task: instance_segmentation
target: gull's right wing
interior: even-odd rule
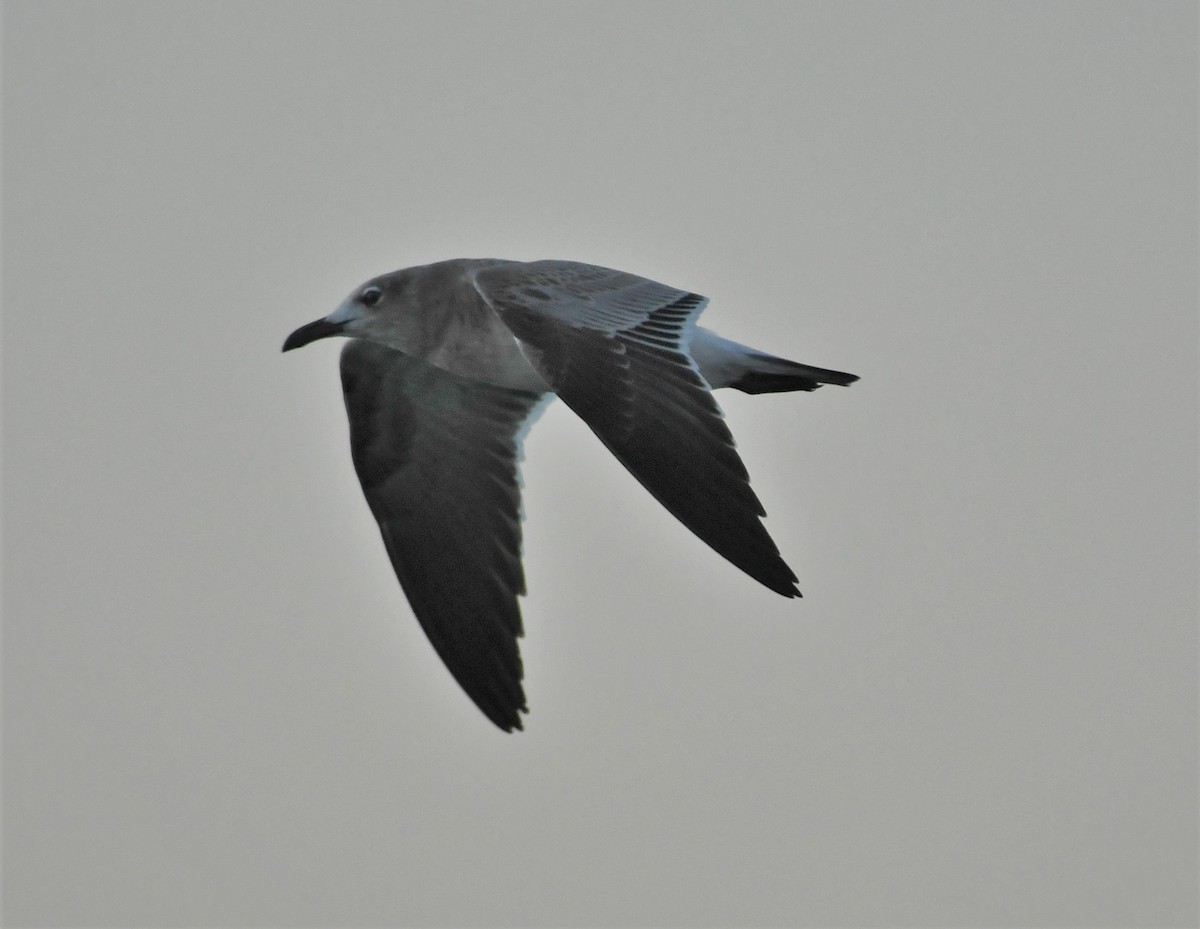
[[[795,577],[762,524],[763,508],[752,490],[722,413],[687,349],[696,321],[708,299],[624,272],[575,262],[540,261],[529,263],[509,262],[482,267],[473,275],[478,292],[526,348],[526,354],[538,372],[639,481],[694,534],[743,571],[783,597],[799,596]]]

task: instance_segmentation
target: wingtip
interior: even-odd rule
[[[480,708],[491,722],[499,729],[507,734],[511,734],[518,731],[524,731],[522,715],[529,712],[527,706],[521,704],[510,711],[494,712],[481,706]]]
[[[740,568],[768,589],[786,598],[801,598],[802,594],[798,587],[798,579],[792,570],[775,554],[774,564],[749,566],[734,563]]]
[[[798,582],[794,579],[766,578],[756,573],[752,573],[743,568],[741,569],[769,590],[785,598],[799,598],[803,596],[797,586]]]

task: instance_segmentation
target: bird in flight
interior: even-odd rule
[[[526,705],[517,638],[523,634],[518,595],[524,595],[519,464],[523,437],[549,400],[560,397],[646,489],[700,539],[752,578],[784,597],[800,597],[797,581],[759,519],[764,514],[711,390],[724,387],[755,393],[817,389],[821,384],[850,385],[857,376],[789,361],[730,341],[695,324],[708,298],[625,272],[577,262],[456,259],[386,273],[361,285],[331,314],[295,330],[282,344],[285,352],[330,336],[347,336],[339,361],[353,463],[398,579],[420,624],[450,672],[487,718],[506,732],[521,728]]]

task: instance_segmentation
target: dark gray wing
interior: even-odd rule
[[[341,372],[354,465],[402,588],[430,641],[457,681],[488,718],[505,731],[522,728],[519,712],[527,710],[522,685],[522,666],[517,641],[523,630],[517,596],[525,592],[521,562],[520,441],[545,394],[511,390],[470,381],[374,343],[351,339],[341,354]]]
[[[511,263],[480,269],[475,278],[478,291],[517,337],[532,348],[529,359],[554,390],[587,424],[629,471],[671,512],[709,546],[765,586],[787,597],[799,596],[795,578],[759,519],[766,514],[753,491],[720,409],[686,349],[693,328],[708,299],[624,272],[571,262],[543,261],[525,264]]]

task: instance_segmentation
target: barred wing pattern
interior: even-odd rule
[[[383,346],[357,339],[347,342],[341,356],[341,376],[349,422],[353,462],[369,506],[378,523],[391,562],[411,606],[433,646],[460,685],[488,718],[505,731],[522,728],[519,712],[526,710],[517,637],[523,633],[517,595],[525,593],[521,560],[520,489],[518,471],[521,438],[550,395],[511,390],[467,380]]]
[[[720,409],[687,350],[688,338],[708,299],[623,272],[570,262],[542,261],[523,265],[503,264],[480,269],[474,277],[477,289],[517,338],[533,349],[527,353],[540,374],[650,493],[698,537],[741,570],[784,597],[799,596],[795,575],[783,560],[759,518],[766,514],[753,491]]]

